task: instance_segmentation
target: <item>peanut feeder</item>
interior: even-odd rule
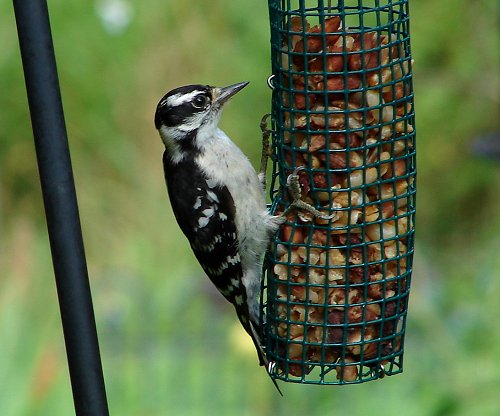
[[[268,257],[267,279],[263,287],[263,310],[268,359],[276,364],[270,369],[272,377],[287,381],[318,384],[337,384],[358,383],[401,372],[414,241],[415,189],[415,139],[408,1],[380,1],[347,1],[269,0],[271,31],[273,82],[273,101],[272,105],[274,169],[272,195],[274,212],[284,211],[290,202],[285,189],[286,177],[298,167],[303,200],[331,217],[328,221],[299,212],[292,212],[276,237]]]

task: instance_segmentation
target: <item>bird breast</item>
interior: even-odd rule
[[[204,160],[200,161],[200,165],[205,167],[207,176],[216,180],[219,184],[227,187],[233,199],[236,209],[235,220],[238,232],[239,247],[242,257],[243,268],[254,267],[259,264],[262,256],[267,247],[270,231],[270,220],[271,216],[266,209],[264,191],[255,170],[248,159],[243,153],[229,138],[222,130],[217,129],[215,134],[208,136],[203,140],[202,151],[199,158]]]

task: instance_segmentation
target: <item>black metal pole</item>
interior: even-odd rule
[[[42,190],[62,321],[76,414],[80,416],[94,416],[109,415],[108,409],[90,289],[69,150],[47,7],[46,0],[13,0],[36,150]]]

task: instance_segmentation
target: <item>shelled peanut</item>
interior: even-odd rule
[[[331,219],[321,219],[304,212],[292,213],[281,229],[274,270],[277,294],[277,336],[282,341],[280,355],[288,360],[287,368],[291,375],[302,376],[314,365],[330,365],[336,369],[338,380],[354,381],[360,377],[360,363],[374,367],[387,363],[385,357],[399,350],[399,338],[392,336],[397,330],[398,318],[406,312],[408,239],[413,229],[408,204],[411,200],[413,173],[410,163],[413,147],[409,134],[413,132],[408,84],[404,80],[408,73],[408,64],[401,46],[393,36],[368,31],[361,33],[342,29],[339,17],[326,18],[322,26],[311,26],[300,17],[291,17],[290,22],[291,35],[285,39],[281,61],[286,91],[282,93],[284,124],[283,152],[286,176],[298,166],[304,167],[299,176],[303,200],[331,215]]]

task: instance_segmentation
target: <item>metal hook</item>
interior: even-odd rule
[[[379,364],[379,366],[377,367],[372,368],[371,375],[372,377],[376,377],[380,379],[384,378],[386,374],[385,372],[385,368],[383,364]]]
[[[274,73],[273,75],[270,75],[267,79],[267,84],[270,89],[273,90],[275,89],[274,84],[273,86],[272,81],[275,77]]]

